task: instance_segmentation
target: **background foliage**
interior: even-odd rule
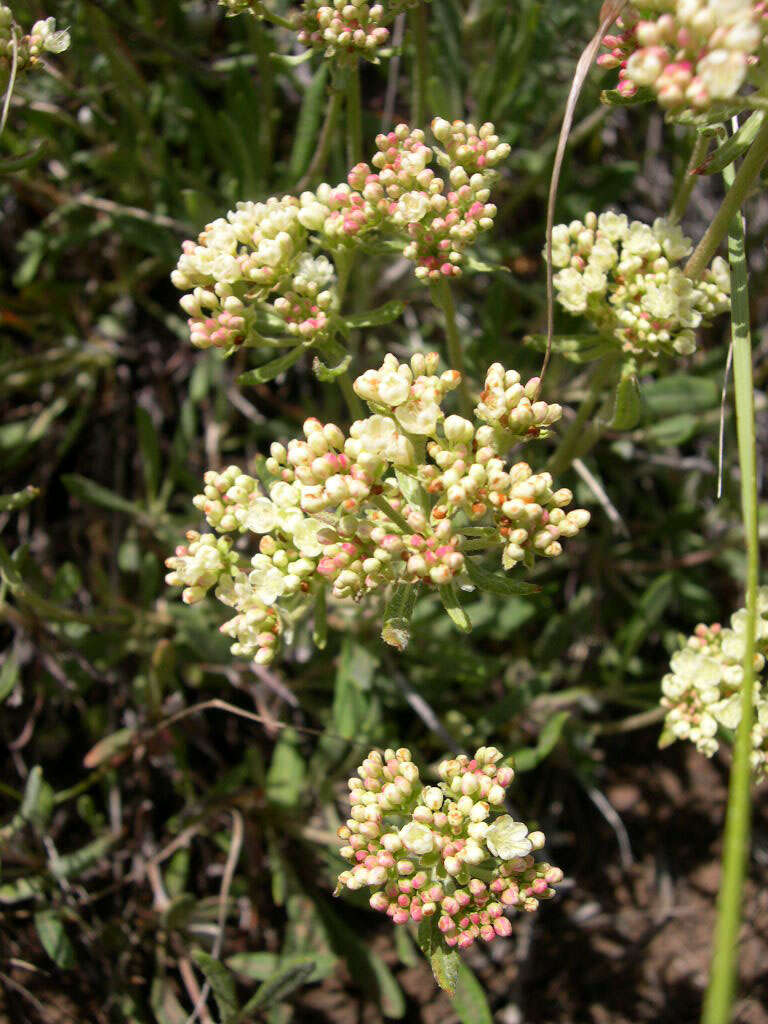
[[[181,241],[238,201],[291,191],[309,164],[328,97],[322,65],[287,61],[280,37],[248,18],[225,19],[214,3],[130,0],[14,4],[20,22],[50,13],[71,29],[72,45],[50,74],[30,75],[16,90],[4,138],[4,161],[43,143],[33,165],[0,167],[0,367],[2,494],[31,490],[13,502],[0,497],[0,728],[3,742],[0,777],[0,988],[12,1021],[185,1022],[206,977],[216,998],[201,1020],[452,1020],[472,1021],[681,1020],[697,988],[694,970],[654,1008],[635,974],[622,998],[604,988],[615,967],[581,912],[595,897],[610,918],[659,829],[672,828],[676,794],[658,785],[657,764],[715,807],[721,772],[676,750],[655,753],[658,684],[679,631],[727,616],[740,602],[740,541],[732,416],[726,404],[723,496],[716,500],[720,406],[726,353],[724,321],[689,360],[670,362],[642,384],[643,420],[628,434],[608,432],[567,482],[594,520],[553,566],[536,570],[539,594],[502,600],[483,595],[468,606],[475,632],[460,636],[434,603],[419,604],[412,646],[401,656],[380,644],[376,611],[334,612],[327,649],[310,657],[310,638],[298,635],[290,657],[269,669],[231,660],[212,605],[183,606],[163,584],[163,560],[186,528],[199,526],[190,504],[204,470],[264,452],[272,440],[294,435],[307,414],[345,421],[339,392],[303,371],[242,391],[233,382],[248,365],[246,352],[228,361],[192,349],[169,277]],[[334,901],[335,829],[344,816],[343,781],[371,746],[408,745],[425,767],[442,754],[489,741],[517,755],[519,813],[548,832],[550,856],[573,881],[562,903],[466,962],[454,1007],[438,1000],[408,934],[379,920],[360,901]],[[501,270],[464,276],[457,290],[465,359],[477,377],[493,359],[533,375],[542,355],[523,338],[543,325],[544,203],[561,113],[579,50],[595,27],[596,7],[584,1],[434,0],[429,15],[430,104],[436,114],[492,121],[514,151],[498,187],[499,216],[479,258]],[[665,212],[691,143],[656,112],[608,110],[599,106],[600,74],[593,75],[582,97],[560,189],[559,221],[612,205],[648,220]],[[359,311],[403,298],[403,318],[354,337],[356,368],[378,365],[382,351],[443,347],[441,324],[405,266],[372,260],[355,267],[354,303]],[[650,868],[651,891],[631,897],[655,916],[661,876],[676,881],[705,862],[718,828],[702,811],[678,862]],[[585,392],[591,367],[554,355],[545,397],[573,409]],[[384,117],[390,62],[363,69],[366,152]],[[750,220],[756,324],[765,320],[764,209],[756,205]],[[605,793],[631,776],[649,810],[629,806],[631,836]],[[716,184],[699,184],[688,232],[698,238],[716,206]],[[393,120],[409,119],[412,54],[406,33]],[[758,445],[765,445],[765,339],[757,329]],[[342,180],[347,168],[342,137],[332,146],[327,179]],[[220,707],[192,708],[218,698],[259,717],[251,722]]]

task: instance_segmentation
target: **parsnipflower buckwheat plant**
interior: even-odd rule
[[[719,736],[724,730],[736,730],[741,718],[740,691],[744,676],[744,657],[746,610],[742,608],[731,616],[730,628],[724,628],[718,623],[708,626],[700,623],[671,659],[670,671],[662,680],[662,706],[667,709],[662,744],[683,738],[692,741],[699,752],[710,758],[719,748]],[[753,700],[756,714],[752,732],[752,768],[762,775],[768,768],[768,694],[765,689],[765,679],[760,676],[765,667],[768,650],[768,587],[758,591],[758,613]]]
[[[370,907],[388,915],[396,925],[433,919],[446,945],[464,950],[479,940],[487,942],[511,934],[511,923],[504,913],[510,910],[535,911],[541,901],[551,898],[564,873],[558,868],[535,860],[534,852],[544,847],[545,835],[512,818],[504,809],[506,790],[514,778],[513,768],[502,762],[502,753],[493,747],[480,747],[471,759],[465,755],[440,762],[438,785],[424,785],[407,749],[372,751],[349,781],[351,810],[349,820],[338,830],[342,856],[354,865],[339,876],[337,891],[371,888]]]
[[[396,16],[415,4],[416,0],[384,0],[371,4],[361,0],[305,0],[285,16],[277,15],[266,0],[219,0],[229,17],[248,12],[258,19],[274,21],[295,31],[299,42],[306,47],[321,51],[324,55],[342,64],[362,58],[377,62],[390,38],[390,26]]]
[[[0,5],[0,71],[8,69],[12,63],[14,43],[16,47],[17,71],[23,71],[39,65],[42,57],[47,53],[58,54],[67,50],[70,44],[70,37],[67,30],[57,30],[55,17],[50,17],[36,21],[28,33],[24,33],[20,25],[16,22],[11,8],[5,5]]]
[[[728,105],[729,113],[748,104],[750,79],[763,62],[768,8],[764,0],[656,0],[629,5],[617,23],[618,32],[605,37],[603,41],[607,51],[597,59],[603,67],[619,67],[618,95],[624,99],[638,96],[643,88],[674,116],[683,113],[697,114],[716,105]]]
[[[517,373],[492,364],[473,421],[443,412],[443,400],[460,384],[460,375],[452,369],[439,374],[437,353],[413,355],[409,366],[388,355],[380,369],[367,371],[354,382],[355,392],[369,405],[372,415],[353,422],[346,436],[338,426],[307,419],[301,439],[273,445],[265,467],[272,480],[266,487],[236,466],[206,474],[204,491],[193,500],[213,530],[225,537],[193,533],[168,561],[168,584],[184,586],[184,600],[192,604],[213,587],[218,598],[238,614],[221,628],[236,641],[231,651],[267,663],[276,655],[284,617],[323,607],[326,590],[337,600],[358,600],[375,591],[414,587],[416,594],[435,589],[454,616],[459,603],[453,586],[482,586],[485,572],[469,553],[495,552],[503,570],[532,565],[537,557],[554,558],[562,552],[562,539],[575,536],[589,521],[589,513],[581,508],[565,512],[573,497],[569,489],[554,490],[551,474],[534,472],[526,462],[505,463],[504,454],[514,442],[543,436],[561,414],[560,406],[542,401],[537,377],[524,384]],[[239,553],[230,535],[259,536],[257,554]],[[407,621],[382,634],[395,647],[407,642]]]
[[[509,145],[500,142],[491,123],[480,126],[437,118],[431,128],[442,148],[426,146],[424,133],[401,124],[392,132],[377,136],[373,167],[361,162],[349,172],[348,182],[260,202],[242,202],[225,216],[207,225],[196,241],[186,241],[171,281],[186,293],[180,303],[188,315],[192,343],[201,348],[214,346],[230,353],[242,345],[253,346],[328,343],[338,329],[339,290],[337,277],[346,279],[348,252],[362,245],[386,241],[415,264],[415,276],[426,281],[460,275],[467,249],[491,226],[497,209],[489,200],[497,166],[509,153]],[[445,180],[429,165],[435,160],[446,172]]]
[[[614,339],[625,354],[654,357],[660,354],[690,354],[696,347],[695,331],[729,309],[730,276],[727,263],[718,256],[699,280],[690,280],[680,266],[692,250],[692,245],[679,226],[659,217],[651,226],[638,221],[629,222],[626,215],[607,212],[597,215],[590,211],[583,220],[555,226],[552,239],[552,263],[557,272],[553,278],[559,304],[570,313],[587,317],[599,331]]]

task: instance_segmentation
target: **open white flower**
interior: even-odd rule
[[[410,852],[422,856],[431,852],[434,845],[434,840],[432,831],[428,826],[412,821],[400,829],[399,835],[404,847]]]
[[[505,860],[526,856],[532,849],[532,845],[528,837],[528,829],[524,823],[516,821],[509,815],[502,815],[492,824],[486,833],[485,838],[486,845],[491,854]]]
[[[265,554],[255,554],[251,560],[253,570],[249,575],[248,579],[255,595],[266,605],[270,605],[285,592],[286,585],[284,575]]]

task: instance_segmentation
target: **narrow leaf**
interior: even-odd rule
[[[746,152],[753,142],[764,122],[766,117],[766,110],[755,110],[735,134],[731,136],[711,153],[693,173],[708,175],[721,172]]]
[[[472,624],[467,614],[461,606],[455,586],[451,583],[438,586],[438,592],[445,609],[452,621],[461,632],[468,633],[472,631]]]
[[[26,506],[39,496],[40,492],[39,488],[29,485],[22,490],[11,494],[0,495],[0,513],[14,512]]]
[[[237,381],[240,385],[246,386],[262,384],[271,381],[296,363],[305,351],[304,345],[298,345],[283,355],[255,369],[246,372],[238,376]]]
[[[297,988],[306,983],[314,970],[314,963],[310,958],[305,961],[281,964],[275,974],[264,982],[243,1009],[240,1021],[247,1021],[249,1014],[266,1009],[278,1003],[284,999]]]
[[[34,921],[36,930],[41,943],[46,953],[57,966],[65,970],[71,969],[75,963],[75,951],[67,935],[60,915],[54,910],[44,910],[34,914]]]
[[[196,949],[192,954],[193,958],[203,972],[213,992],[218,1007],[221,1024],[237,1024],[239,1017],[239,1009],[234,978],[230,971],[219,961],[202,950]]]
[[[466,558],[464,565],[470,580],[477,588],[501,597],[527,595],[541,592],[541,588],[537,585],[514,580],[504,574],[491,572],[480,565],[476,559]]]
[[[364,328],[383,325],[392,322],[401,316],[405,307],[400,300],[392,300],[379,307],[364,313],[345,316],[344,321],[349,328]]]
[[[639,386],[637,378],[633,372],[623,372],[616,389],[613,415],[610,425],[611,429],[619,431],[632,430],[641,419],[642,405]]]

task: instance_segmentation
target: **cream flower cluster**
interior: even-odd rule
[[[718,623],[708,626],[700,624],[671,659],[670,671],[663,679],[661,705],[667,709],[664,733],[672,739],[689,739],[699,751],[710,758],[718,748],[718,728],[736,729],[741,718],[740,689],[742,683],[746,620],[746,610],[742,608],[731,617],[730,628],[724,628]],[[757,718],[752,731],[752,765],[755,772],[768,770],[768,695],[758,674],[752,696]],[[764,671],[768,652],[768,588],[762,588],[758,595],[758,615],[755,666],[756,674]]]
[[[640,86],[652,89],[661,105],[674,113],[685,111],[700,112],[719,102],[732,102],[747,81],[750,68],[757,63],[766,30],[766,3],[761,0],[639,0],[617,21],[618,33],[606,36],[602,42],[608,51],[597,59],[603,67],[620,68],[618,91],[624,97],[633,97]]]
[[[13,44],[15,39],[17,54],[17,71],[36,66],[45,53],[58,54],[68,50],[70,43],[69,31],[56,29],[56,19],[52,17],[40,20],[34,23],[29,33],[25,34],[14,18],[11,8],[5,5],[0,5],[0,68],[10,68],[12,62]]]
[[[492,227],[497,208],[489,202],[492,186],[497,176],[496,167],[510,152],[509,144],[500,142],[492,124],[488,122],[477,128],[472,124],[435,118],[431,126],[433,134],[443,149],[427,147],[424,132],[399,125],[391,132],[376,137],[378,151],[372,161],[375,172],[367,163],[359,164],[349,173],[349,184],[360,192],[365,201],[383,212],[390,225],[405,236],[404,256],[416,263],[415,275],[423,280],[460,275],[466,249],[474,243],[480,233]],[[439,166],[447,171],[446,181],[429,166],[435,157]]]
[[[403,254],[416,263],[415,275],[425,280],[458,275],[468,247],[491,225],[497,208],[488,202],[497,164],[509,154],[509,146],[499,141],[490,122],[478,128],[460,121],[449,123],[439,118],[432,122],[432,131],[445,149],[435,151],[424,143],[424,133],[400,124],[393,132],[377,137],[376,171],[363,162],[350,171],[347,182],[334,186],[325,183],[298,196],[271,197],[265,202],[245,202],[205,227],[196,241],[186,240],[171,279],[175,286],[186,293],[179,302],[188,316],[192,343],[201,348],[215,346],[229,352],[244,344],[258,344],[262,333],[279,330],[306,342],[327,340],[338,304],[333,263],[324,255],[314,254],[319,247],[331,256],[376,234],[401,242]],[[428,165],[435,159],[447,170],[447,183]]]
[[[679,265],[691,251],[691,243],[678,226],[660,218],[650,226],[638,221],[629,222],[626,215],[606,212],[598,216],[589,212],[583,220],[556,226],[553,232],[552,263],[558,271],[553,278],[558,300],[569,313],[586,315],[598,329],[612,335],[627,353],[656,356],[661,352],[687,354],[695,350],[695,330],[729,309],[730,277],[726,261],[717,256],[700,281],[688,279]]]
[[[352,424],[347,435],[337,426],[309,418],[304,424],[303,437],[272,445],[266,468],[273,480],[265,493],[258,481],[235,466],[206,473],[204,491],[193,500],[212,528],[226,537],[190,535],[191,541],[168,560],[168,584],[185,586],[184,599],[193,603],[214,585],[216,596],[239,612],[277,613],[275,602],[293,614],[327,588],[334,598],[359,600],[372,591],[398,583],[435,589],[455,581],[469,586],[464,547],[500,550],[503,569],[560,555],[563,538],[572,537],[588,524],[590,514],[581,508],[565,512],[573,497],[569,489],[554,490],[550,473],[535,473],[525,461],[510,466],[503,457],[512,442],[534,438],[560,417],[560,407],[539,400],[540,381],[521,383],[519,375],[496,364],[490,368],[475,423],[456,415],[445,415],[441,404],[461,381],[457,371],[438,372],[438,355],[417,353],[407,365],[388,355],[379,369],[366,372],[354,382],[355,391],[368,403],[373,414]],[[259,535],[258,553],[235,561],[230,534]],[[252,633],[250,618],[237,618],[223,630],[236,638],[239,654],[253,644],[239,635],[241,627]]]
[[[259,314],[270,316],[286,332],[303,340],[322,339],[326,334],[329,314],[336,304],[334,267],[326,257],[310,255],[308,233],[302,219],[302,203],[294,197],[269,198],[266,202],[241,202],[232,212],[206,226],[196,242],[189,240],[183,243],[181,256],[171,278],[177,288],[190,291],[180,301],[188,317],[192,343],[201,348],[218,347],[230,352],[247,341]]]
[[[336,892],[371,887],[370,907],[388,915],[396,925],[434,917],[447,945],[464,949],[478,940],[487,941],[512,933],[506,910],[536,911],[540,901],[555,896],[554,886],[563,880],[563,871],[544,862],[537,862],[532,854],[545,844],[545,835],[514,819],[504,811],[505,791],[514,778],[514,770],[501,762],[502,753],[493,747],[480,747],[471,759],[464,754],[439,764],[440,783],[425,787],[407,749],[372,751],[349,782],[351,812],[347,823],[338,830],[342,856],[354,865],[340,874]]]
[[[376,3],[369,3],[364,0],[303,0],[300,6],[290,12],[287,19],[295,28],[299,42],[306,47],[322,51],[326,57],[334,58],[342,65],[363,58],[374,62],[379,60],[382,48],[388,43],[390,36],[389,26],[398,14],[415,4],[416,0],[382,0]],[[225,7],[229,17],[250,11],[256,18],[270,18],[270,9],[264,0],[219,0],[220,5]]]

